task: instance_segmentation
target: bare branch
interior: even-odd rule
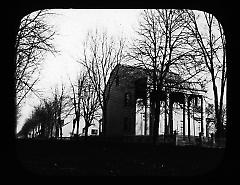
[[[47,24],[45,20],[46,16],[50,16],[53,14],[48,10],[40,10],[26,16],[21,20],[18,32],[16,38],[15,48],[16,54],[15,58],[16,62],[15,80],[16,88],[17,101],[17,105],[20,105],[21,103],[26,97],[29,92],[32,92],[36,94],[34,88],[33,88],[37,82],[39,78],[40,71],[40,65],[44,60],[44,55],[48,52],[54,54],[57,52],[52,42],[56,33],[53,29],[53,27]],[[35,72],[39,72],[38,74]]]

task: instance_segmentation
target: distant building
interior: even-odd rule
[[[94,136],[98,135],[98,129],[97,128],[95,129],[91,129],[91,135]]]
[[[109,79],[107,88],[105,89],[105,93],[109,92],[109,100],[107,106],[107,121],[105,126],[104,124],[104,132],[106,136],[123,136],[146,135],[153,135],[153,120],[151,104],[151,95],[146,90],[151,88],[149,81],[149,77],[146,71],[142,68],[124,65],[117,65],[112,72]],[[175,73],[169,72],[165,81],[161,99],[162,106],[160,117],[159,134],[173,134],[175,131],[184,136],[198,136],[200,131],[206,135],[206,122],[204,110],[205,108],[203,99],[206,93],[201,87],[195,87],[198,85],[187,82],[177,85],[173,85],[176,81],[180,81],[181,77]]]
[[[99,135],[99,128],[95,125],[91,125],[88,129],[88,136],[95,136]],[[82,128],[82,133],[79,135],[84,136],[85,136],[85,127]]]

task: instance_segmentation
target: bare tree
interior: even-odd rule
[[[17,137],[22,137],[26,138],[28,137],[30,133],[32,133],[32,137],[38,137],[45,138],[49,137],[51,122],[51,112],[46,105],[47,104],[45,101],[44,103],[34,107],[34,108],[31,115],[30,116],[25,122],[22,128],[18,134],[17,132]],[[38,132],[36,134],[36,128],[38,128]]]
[[[54,117],[55,119],[54,114],[55,114],[54,107],[54,101],[52,99],[48,100],[49,99],[43,99],[44,109],[47,115],[46,117],[47,117],[45,121],[46,122],[41,122],[42,126],[42,136],[45,136],[47,138],[52,138],[53,136],[53,130],[55,122]]]
[[[22,135],[27,136],[28,133],[32,131],[34,134],[36,129],[38,132],[38,136],[44,138],[51,138],[56,137],[54,138],[62,137],[62,127],[64,126],[62,121],[69,115],[70,111],[70,107],[69,98],[66,94],[65,88],[63,84],[62,85],[60,92],[57,87],[56,89],[55,87],[52,97],[42,99],[41,103],[35,107],[31,115],[27,120],[23,126],[22,130],[16,135]]]
[[[28,118],[25,122],[23,126],[19,132],[17,133],[16,137],[27,138],[28,138],[29,134],[32,129],[32,127],[33,123],[31,118]]]
[[[157,10],[144,10],[141,15],[141,19],[139,23],[139,28],[137,31],[138,38],[134,41],[129,54],[130,58],[136,61],[135,65],[146,69],[151,86],[150,90],[152,95],[153,108],[152,112],[154,116],[153,132],[154,142],[158,134],[160,108],[161,106],[160,99],[164,84],[167,84],[167,77],[172,72],[177,72],[178,74],[185,75],[185,79],[174,80],[174,83],[182,83],[194,77],[195,74],[190,74],[189,71],[195,66],[189,65],[193,60],[192,56],[193,54],[192,48],[188,46],[188,33],[187,26],[189,21],[185,10],[167,9]],[[188,70],[188,74],[184,73]]]
[[[40,10],[27,15],[21,20],[19,28],[17,33],[15,47],[15,57],[16,65],[15,76],[16,98],[16,104],[18,109],[21,105],[21,104],[29,92],[33,92],[37,95],[38,91],[34,87],[38,80],[39,80],[40,66],[44,59],[44,56],[49,52],[53,54],[57,52],[52,42],[56,33],[54,31],[52,26],[48,25],[45,18],[53,14],[48,10]]]
[[[99,107],[98,96],[97,98],[97,93],[91,83],[90,79],[89,79],[85,81],[84,87],[82,92],[83,94],[81,99],[82,107],[81,115],[83,116],[85,123],[84,132],[85,130],[85,135],[87,138],[88,134],[88,130],[91,125],[95,125],[92,123],[95,119],[96,121],[98,116],[99,117],[98,111]]]
[[[81,105],[82,93],[84,86],[84,85],[86,78],[87,73],[83,73],[79,75],[77,80],[77,84],[75,86],[70,80],[72,91],[73,97],[71,98],[74,109],[75,118],[74,118],[73,123],[72,136],[74,133],[76,123],[77,125],[77,135],[79,135],[79,125],[81,113]]]
[[[63,123],[65,118],[69,115],[71,111],[71,107],[69,99],[69,95],[66,94],[65,86],[62,83],[60,93],[58,88],[55,88],[53,104],[54,108],[54,112],[55,128],[55,137],[59,137],[59,134],[62,139],[62,128],[64,123]]]
[[[226,77],[227,72],[226,63],[226,42],[224,34],[223,29],[219,21],[211,14],[204,12],[202,12],[201,22],[201,26],[205,25],[204,31],[202,31],[198,21],[200,17],[196,13],[192,11],[188,11],[189,16],[192,22],[188,26],[189,30],[191,30],[191,33],[195,40],[198,47],[196,48],[201,54],[206,68],[210,76],[210,80],[212,84],[212,88],[214,96],[214,106],[216,122],[216,137],[223,137],[223,123],[222,119],[223,107],[223,99],[224,95],[227,76]]]
[[[84,43],[83,56],[80,60],[80,63],[86,68],[88,76],[96,93],[102,112],[103,130],[99,130],[99,133],[105,133],[105,129],[107,122],[106,116],[107,110],[107,105],[109,98],[109,92],[112,82],[109,83],[108,80],[113,69],[122,61],[124,57],[123,53],[124,45],[124,40],[120,39],[119,41],[114,41],[113,37],[109,37],[106,32],[100,33],[96,29],[96,32],[89,32],[86,40]],[[114,75],[117,76],[117,71]],[[110,88],[105,88],[108,86]]]

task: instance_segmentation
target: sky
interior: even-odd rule
[[[46,20],[51,25],[53,25],[57,33],[54,40],[54,44],[59,53],[54,56],[50,54],[47,55],[42,66],[40,80],[35,87],[37,89],[42,89],[45,98],[49,94],[56,85],[60,85],[62,83],[69,83],[69,77],[73,82],[76,78],[76,75],[81,69],[80,65],[77,61],[81,55],[83,42],[86,37],[88,31],[98,29],[104,31],[106,30],[108,34],[114,36],[115,38],[124,36],[128,42],[134,37],[141,9],[55,9],[51,12],[57,13]],[[17,132],[19,131],[24,123],[25,119],[29,117],[33,109],[33,107],[39,104],[39,99],[33,95],[29,95],[22,109],[22,115],[17,122]],[[71,123],[63,128],[63,135],[68,136],[71,129]]]
[[[97,29],[105,31],[106,30],[108,34],[117,38],[123,36],[129,40],[133,37],[140,11],[140,9],[69,9],[55,9],[51,12],[57,13],[46,20],[51,25],[53,25],[57,33],[54,40],[54,44],[59,53],[54,56],[50,54],[47,55],[43,64],[41,67],[41,73],[40,80],[34,88],[42,90],[45,98],[51,91],[51,88],[53,88],[57,85],[65,82],[69,83],[69,78],[74,81],[77,73],[81,70],[80,64],[76,62],[81,54],[82,44],[88,31]],[[17,132],[19,131],[24,123],[25,119],[29,117],[34,107],[39,103],[39,99],[35,95],[30,95],[27,99],[22,109],[22,116],[18,119]],[[63,135],[69,134],[71,128],[67,129],[63,129]]]

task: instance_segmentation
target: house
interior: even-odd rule
[[[106,123],[104,132],[106,136],[124,136],[147,135],[153,135],[153,110],[151,100],[152,95],[149,90],[151,86],[149,82],[149,76],[146,70],[142,68],[125,65],[118,65],[112,70],[105,93],[109,93],[109,99],[107,104]],[[159,135],[173,134],[174,131],[183,136],[199,136],[200,132],[206,135],[206,124],[204,106],[204,101],[203,101],[206,91],[202,89],[192,82],[176,83],[177,81],[181,82],[181,78],[177,73],[169,72],[166,77],[162,93],[161,100],[159,131]]]

